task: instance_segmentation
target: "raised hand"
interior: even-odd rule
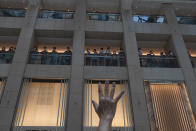
[[[106,81],[105,86],[105,94],[103,94],[101,84],[100,82],[98,87],[99,99],[99,106],[94,100],[93,102],[92,100],[95,111],[99,117],[100,119],[100,121],[98,131],[111,131],[111,127],[112,121],[115,115],[117,104],[120,99],[124,93],[124,91],[123,91],[114,99],[115,88],[115,84],[113,81],[112,86],[112,88],[110,94],[109,93],[109,83],[110,82]]]

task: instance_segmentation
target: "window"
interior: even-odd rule
[[[40,18],[46,18],[61,19],[73,19],[74,15],[75,12],[71,11],[62,11],[48,10],[41,10],[40,13]]]
[[[196,17],[192,17],[188,16],[189,17],[177,17],[177,20],[179,24],[190,24],[195,25],[196,23]]]
[[[141,15],[134,15],[133,17],[133,21],[139,23],[167,23],[166,20],[165,16],[159,16],[153,15],[155,16]]]
[[[97,12],[88,12],[87,15],[89,20],[93,20],[104,21],[120,21],[121,19],[121,18],[120,14],[116,13],[107,13],[99,12],[101,13]]]
[[[41,126],[50,127],[60,128],[64,127],[65,122],[67,93],[68,84],[68,80],[40,80],[24,79],[22,93],[21,91],[21,96],[18,107],[14,123],[14,129],[21,130],[26,127],[43,127]],[[30,130],[32,129],[30,128],[26,128]]]
[[[26,13],[26,10],[22,9],[18,10],[20,9],[0,9],[0,16],[9,17],[25,17]]]
[[[191,131],[195,129],[195,121],[190,103],[186,89],[186,88],[183,82],[177,82],[173,83],[169,82],[168,83],[162,82],[145,82],[145,89],[147,102],[150,121],[152,131],[158,131],[156,130],[163,131]]]
[[[0,77],[0,99],[1,101],[1,97],[4,89],[5,83],[5,79],[1,79]]]
[[[123,90],[125,90],[126,93],[123,96],[118,103],[116,112],[112,125],[113,129],[121,131],[122,129],[123,131],[126,129],[127,131],[131,131],[133,127],[133,123],[131,113],[130,101],[128,85],[127,81],[116,81],[116,86],[114,98]],[[86,131],[90,129],[94,131],[98,125],[99,123],[99,119],[95,111],[91,102],[93,100],[97,101],[98,103],[98,82],[100,81],[90,80],[86,80],[85,85],[85,98],[84,96],[85,101],[84,118],[84,131]],[[109,86],[111,89],[112,84],[110,84]],[[103,83],[105,82],[103,81],[102,81]],[[112,83],[112,81],[109,82]],[[103,88],[103,85],[102,86]]]

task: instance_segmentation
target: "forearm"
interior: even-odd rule
[[[98,130],[96,131],[112,131],[112,121],[110,120],[100,120]]]

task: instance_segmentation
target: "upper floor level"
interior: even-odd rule
[[[174,6],[180,8],[179,12],[182,9],[188,10],[192,10],[192,13],[194,13],[194,6],[191,5],[195,4],[195,0],[166,0],[168,1],[162,0],[132,0],[134,10],[137,10],[145,12],[147,7],[149,8],[149,12],[154,11],[152,12],[157,12],[158,9],[159,11],[160,5],[160,4],[165,3],[172,3],[176,5]],[[102,10],[114,12],[118,12],[120,9],[120,4],[121,0],[112,0],[114,1],[106,0],[87,0],[87,8],[88,10],[93,9],[98,10]],[[67,1],[61,0],[56,1],[48,0],[44,0],[42,1],[41,2],[41,6],[44,10],[45,9],[62,10],[67,9],[75,10],[76,6],[77,0],[65,0]],[[3,8],[8,8],[6,7],[15,8],[27,8],[27,6],[28,0],[20,1],[22,0],[11,0],[7,1],[3,0],[0,0],[1,5],[0,7]],[[127,1],[127,6],[130,6],[131,8],[131,1],[129,1],[128,3]],[[192,6],[192,8],[186,8],[186,3],[188,7],[189,6]],[[152,4],[156,5],[157,6],[152,6]],[[186,12],[180,12],[182,13],[188,13]]]

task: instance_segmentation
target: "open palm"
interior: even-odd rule
[[[117,104],[120,99],[124,93],[124,91],[122,91],[114,100],[113,96],[114,98],[115,89],[115,85],[114,81],[112,84],[112,88],[109,96],[109,83],[110,82],[106,81],[105,86],[105,94],[103,94],[102,87],[101,88],[101,84],[100,82],[98,87],[99,97],[99,105],[94,101],[92,101],[94,106],[94,108],[96,112],[100,119],[100,120],[104,119],[105,120],[112,121],[115,115],[116,109]]]

